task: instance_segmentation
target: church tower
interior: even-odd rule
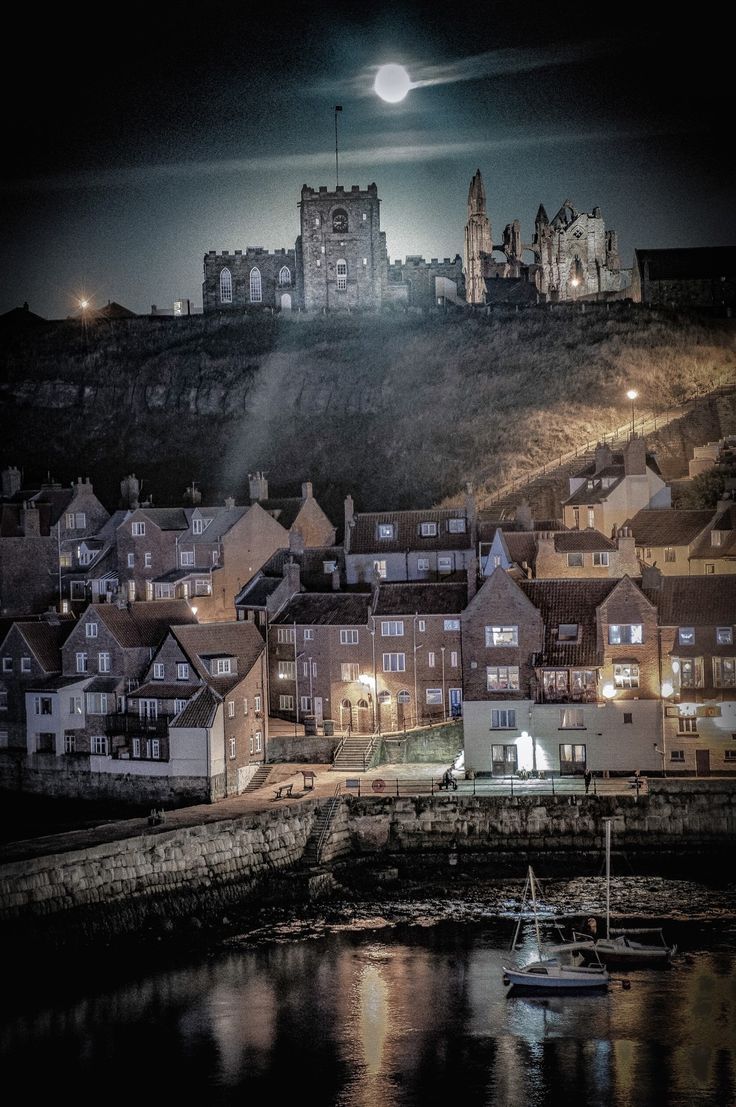
[[[466,302],[470,304],[485,304],[485,283],[483,273],[483,255],[492,253],[491,227],[486,211],[486,196],[479,168],[471,180],[468,196],[468,220],[465,227],[464,250],[464,265],[466,296]]]

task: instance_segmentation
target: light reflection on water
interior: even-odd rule
[[[303,940],[213,950],[207,961],[137,974],[117,986],[87,979],[55,996],[52,989],[5,1012],[0,1030],[0,1057],[6,1077],[32,1075],[34,1099],[58,1098],[59,1089],[73,1089],[75,1104],[136,1103],[175,1098],[185,1103],[257,1105],[308,1098],[322,1107],[411,1107],[462,1102],[464,1107],[534,1107],[548,1104],[691,1107],[736,1105],[736,963],[732,900],[715,896],[712,928],[682,924],[671,934],[685,954],[670,968],[615,972],[610,992],[600,995],[530,997],[508,995],[501,978],[511,933],[508,919],[489,919],[479,927],[448,921],[432,927],[365,930],[361,925]],[[522,955],[533,950],[533,925],[527,920],[522,933]],[[619,982],[626,976],[632,983],[628,991]]]

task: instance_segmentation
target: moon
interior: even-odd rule
[[[398,103],[404,99],[411,87],[411,81],[408,73],[404,67],[396,64],[388,64],[379,68],[374,83],[374,91],[385,101],[392,103]]]

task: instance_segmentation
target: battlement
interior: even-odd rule
[[[389,269],[394,270],[408,268],[424,268],[429,270],[443,266],[453,266],[462,265],[462,260],[459,254],[452,258],[446,257],[442,259],[432,258],[429,262],[420,255],[408,255],[405,260],[397,259],[389,263]]]
[[[338,185],[335,190],[329,190],[327,186],[320,186],[316,189],[304,184],[301,191],[302,202],[307,199],[313,198],[334,200],[348,198],[363,197],[378,198],[377,187],[376,183],[370,183],[366,190],[361,190],[360,185],[352,184],[348,190],[343,186]]]
[[[287,258],[294,261],[295,257],[295,250],[282,248],[269,251],[262,247],[256,247],[248,246],[244,252],[241,248],[233,251],[227,250],[223,250],[219,252],[212,250],[208,251],[205,257],[205,261],[211,259],[227,261],[237,257],[243,257],[252,259],[270,257]]]

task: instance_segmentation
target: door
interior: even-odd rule
[[[314,697],[313,705],[314,709],[314,712],[318,725],[321,725],[323,720],[323,697]]]
[[[709,749],[696,749],[696,776],[710,776],[710,753]]]
[[[462,714],[462,688],[450,688],[448,694],[449,713],[451,718],[459,718]]]
[[[492,772],[493,776],[507,776],[515,774],[517,770],[517,749],[515,745],[508,745],[494,744],[492,747]]]
[[[585,744],[575,744],[565,743],[559,745],[560,769],[560,775],[580,775],[584,774],[586,767],[586,748]]]
[[[292,296],[288,293],[282,293],[280,302],[282,311],[290,311],[292,307]]]

